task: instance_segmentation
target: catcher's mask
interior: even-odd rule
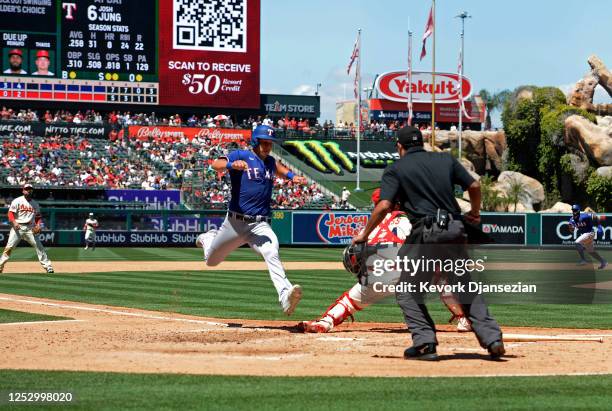
[[[350,245],[345,248],[343,252],[343,263],[345,268],[348,272],[358,276],[362,274],[364,270],[365,260],[364,256],[365,247],[365,243],[359,243],[354,245]]]

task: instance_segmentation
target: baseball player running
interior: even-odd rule
[[[95,219],[93,213],[89,213],[88,218],[85,223],[83,229],[85,232],[85,245],[84,249],[86,250],[90,247],[94,252],[96,245],[96,238],[95,231],[99,225],[97,219]]]
[[[375,283],[396,284],[399,280],[401,272],[397,271],[388,272],[385,277],[373,277],[368,263],[368,278],[375,278],[375,281],[364,285],[361,280],[337,299],[318,320],[299,322],[298,327],[301,331],[309,333],[327,333],[353,315],[356,311],[360,311],[371,304],[393,295],[393,293],[376,290]],[[400,248],[403,244],[406,237],[410,234],[412,227],[405,213],[396,210],[387,214],[384,219],[369,236],[367,246],[377,246],[377,256],[387,259],[395,259]],[[457,331],[462,332],[472,331],[469,320],[465,317],[462,307],[451,293],[441,293],[441,300],[447,307],[452,315],[450,322],[457,320]],[[348,271],[353,273],[357,271],[351,267],[350,246],[344,251],[344,264]],[[376,189],[371,196],[375,206],[378,202],[380,195],[380,189]]]
[[[3,270],[4,266],[9,259],[12,251],[19,243],[23,239],[35,248],[39,261],[47,273],[54,273],[51,263],[41,242],[36,236],[42,230],[42,218],[39,205],[36,201],[32,200],[33,188],[32,184],[25,184],[22,191],[23,195],[13,200],[9,207],[8,216],[9,221],[12,226],[6,246],[0,260],[0,274]]]
[[[251,140],[252,150],[235,150],[226,157],[221,157],[213,162],[212,167],[218,172],[229,170],[231,183],[231,197],[226,218],[221,227],[199,235],[195,245],[203,249],[207,266],[215,266],[222,262],[231,252],[245,243],[264,258],[272,281],[277,291],[282,310],[289,316],[293,313],[302,296],[301,286],[291,284],[287,278],[279,256],[279,242],[270,225],[270,207],[274,178],[279,177],[286,178],[298,184],[306,184],[306,178],[296,175],[269,155],[275,138],[274,128],[260,124],[253,130]]]
[[[586,250],[592,256],[600,262],[599,269],[603,269],[608,265],[607,261],[594,250],[594,244],[595,232],[593,231],[595,219],[598,222],[597,227],[598,236],[603,234],[603,228],[594,214],[582,212],[580,206],[576,204],[572,206],[572,216],[569,221],[570,230],[573,232],[577,231],[578,236],[575,241],[576,248],[580,256],[580,260],[577,265],[583,265],[588,263],[585,257],[584,251]]]

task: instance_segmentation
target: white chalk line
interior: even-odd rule
[[[168,317],[164,316],[129,312],[117,310],[105,309],[58,303],[44,302],[30,300],[5,297],[0,297],[0,300],[8,301],[31,304],[51,306],[55,307],[87,311],[105,313],[109,314],[129,316],[134,317],[151,319],[182,322],[190,323],[203,324],[214,326],[228,327],[229,325],[224,323],[201,320]]]
[[[62,323],[79,322],[85,322],[85,320],[76,320],[72,319],[70,320],[57,320],[35,321],[31,321],[4,323],[0,323],[0,327],[4,326],[27,325],[33,325],[48,324],[46,325]]]
[[[274,356],[270,356],[248,355],[223,355],[219,357],[230,359],[239,359],[243,361],[251,359],[258,360],[273,361],[288,360],[286,359],[301,358],[307,356],[306,354],[286,354],[288,355]]]
[[[333,337],[330,336],[326,337],[321,337],[317,338],[317,340],[322,341],[363,341],[366,339],[362,338],[340,337]]]

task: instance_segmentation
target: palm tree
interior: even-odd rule
[[[495,110],[502,110],[507,99],[511,94],[511,90],[503,90],[497,93],[492,93],[485,89],[481,89],[478,93],[482,99],[487,111],[485,122],[485,129],[491,129],[491,113]]]
[[[520,180],[516,179],[512,179],[509,184],[509,187],[506,194],[507,198],[508,204],[514,204],[513,212],[516,212],[516,207],[520,200],[520,198],[524,197],[526,193],[526,189],[524,184]]]

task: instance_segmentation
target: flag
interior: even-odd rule
[[[347,75],[350,74],[350,73],[352,66],[358,57],[359,53],[359,39],[357,39],[354,45],[353,51],[350,58],[350,61],[347,68]]]
[[[459,100],[458,104],[459,108],[459,115],[471,120],[474,119],[467,113],[463,96],[463,91],[462,87],[463,79],[463,69],[462,65],[463,59],[463,51],[464,50],[460,49],[458,67],[458,84],[457,84],[459,92]]]
[[[355,99],[357,99],[359,95],[358,93],[359,83],[359,70],[356,70],[355,74],[354,83],[354,95]]]
[[[408,71],[407,75],[408,79],[409,94],[408,105],[408,125],[412,125],[413,112],[412,91],[412,35],[410,31],[409,33],[408,56]]]
[[[426,42],[427,38],[433,34],[434,27],[433,10],[433,3],[432,5],[427,22],[423,36],[422,43],[422,49],[420,57],[420,61],[421,60],[426,56]]]

